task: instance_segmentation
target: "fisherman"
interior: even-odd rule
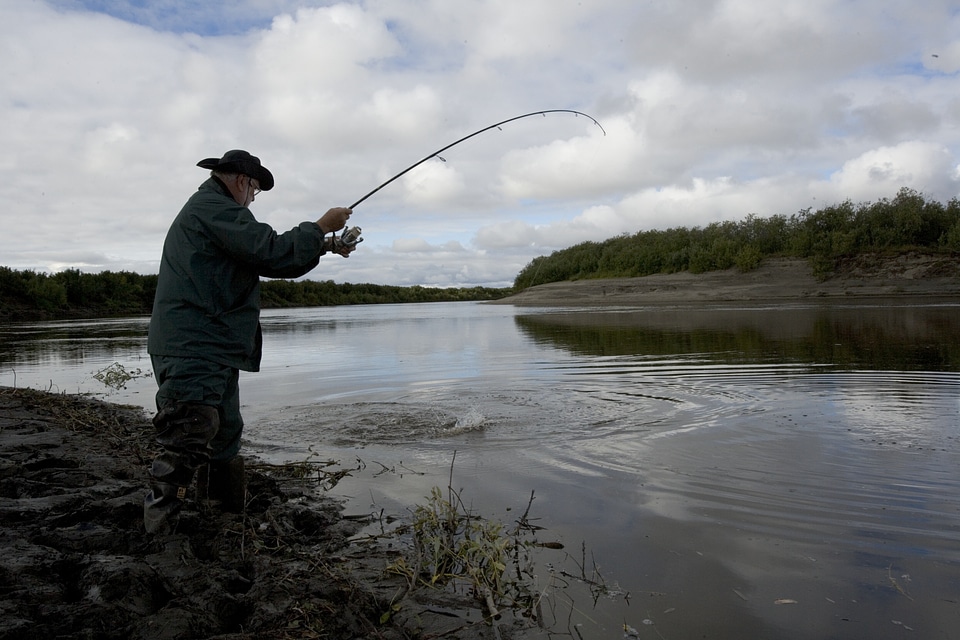
[[[202,159],[196,166],[211,170],[211,175],[190,198],[170,227],[164,243],[148,337],[148,350],[159,389],[156,396],[157,412],[153,420],[161,451],[149,469],[150,490],[144,500],[144,526],[149,533],[172,529],[197,469],[206,469],[198,492],[221,502],[226,510],[241,511],[245,500],[243,461],[239,455],[243,424],[238,387],[239,371],[259,371],[262,351],[259,278],[296,278],[317,267],[321,256],[331,251],[348,258],[355,247],[334,234],[345,226],[352,212],[346,207],[330,208],[317,222],[304,222],[280,235],[270,225],[258,221],[248,208],[260,192],[273,189],[274,178],[257,157],[243,150],[231,150],[219,158]]]

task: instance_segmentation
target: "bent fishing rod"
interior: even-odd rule
[[[553,109],[532,112],[509,118],[478,130],[455,141],[437,150],[411,165],[375,188],[349,207],[352,210],[376,193],[418,166],[435,157],[445,161],[439,154],[469,139],[488,131],[514,121],[538,115],[545,117],[551,113],[569,113],[579,116],[584,116],[598,126],[605,137],[606,133],[602,126],[594,117],[579,111],[568,109]],[[362,231],[361,227],[352,227],[344,230],[339,237],[334,233],[330,240],[330,250],[337,251],[345,246],[352,247],[364,240],[361,236]]]
[[[445,146],[426,156],[389,179],[365,195],[352,205],[349,209],[354,209],[368,198],[421,164],[435,157],[443,159],[440,154],[453,147],[469,139],[488,131],[514,121],[538,115],[545,117],[550,113],[569,113],[579,116],[584,116],[598,126],[605,136],[605,131],[598,121],[590,115],[579,111],[567,109],[553,109],[532,112],[510,118],[483,128],[461,138],[452,143]]]

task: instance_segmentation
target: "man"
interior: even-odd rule
[[[150,467],[150,490],[144,501],[144,525],[149,533],[172,527],[197,469],[208,465],[205,486],[200,488],[232,510],[243,509],[244,488],[242,459],[238,456],[242,431],[238,382],[239,370],[258,372],[262,353],[259,290],[259,278],[294,278],[305,274],[318,265],[320,256],[331,250],[347,258],[355,246],[343,244],[334,233],[344,227],[351,214],[350,208],[331,208],[317,222],[304,222],[281,235],[254,217],[248,207],[260,192],[272,189],[275,179],[255,155],[232,149],[219,158],[202,159],[197,166],[211,170],[211,176],[184,205],[165,238],[147,344],[159,389],[156,398],[158,412],[153,420],[162,450]]]

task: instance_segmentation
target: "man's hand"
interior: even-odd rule
[[[325,238],[324,243],[324,253],[335,253],[347,258],[355,250],[356,246],[355,244],[345,244],[339,241],[339,240],[334,234]]]
[[[341,244],[338,248],[334,249],[334,253],[338,254],[345,258],[348,258],[352,252],[356,249],[356,245],[345,245]]]
[[[361,230],[358,226],[353,228],[344,230],[339,237],[334,233],[324,238],[324,253],[336,253],[346,258],[355,250],[358,243],[364,241],[360,235]]]
[[[338,231],[344,228],[352,212],[351,209],[344,207],[335,207],[328,210],[316,223],[324,234]]]

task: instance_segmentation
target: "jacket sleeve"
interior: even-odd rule
[[[222,208],[207,221],[207,235],[218,248],[238,261],[250,265],[263,277],[274,278],[292,278],[302,276],[317,266],[323,253],[324,239],[320,229],[314,222],[303,222],[288,231],[278,234],[270,225],[257,221],[248,208],[236,205]]]
[[[284,266],[259,265],[258,272],[260,276],[268,278],[295,278],[304,275],[315,268],[319,263],[321,256],[325,254],[322,232],[319,237],[319,242],[313,257],[306,263],[297,262]],[[308,234],[314,230],[320,234],[319,228],[314,222],[304,222],[291,230],[277,237],[281,240],[286,236],[300,232],[304,232]]]

